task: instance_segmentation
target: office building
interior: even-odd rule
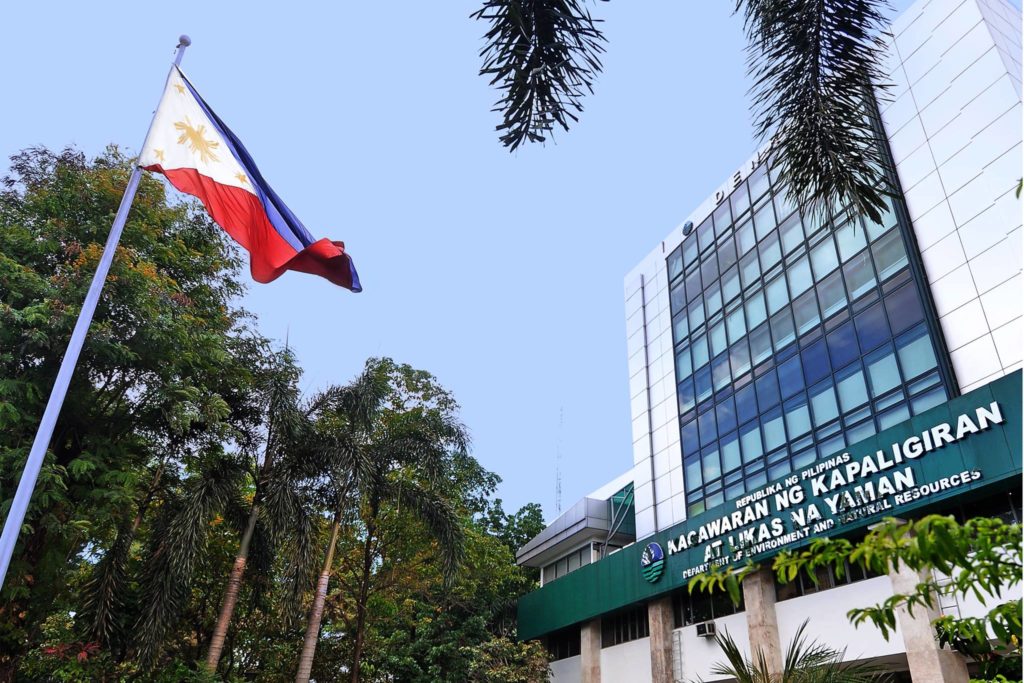
[[[966,681],[964,659],[937,646],[925,611],[904,616],[888,640],[869,625],[851,626],[847,610],[881,602],[916,577],[851,575],[778,585],[766,569],[745,579],[742,605],[723,596],[688,594],[688,579],[711,564],[769,557],[820,536],[855,537],[884,516],[914,517],[932,512],[1020,519],[1021,440],[1022,286],[1021,202],[1014,195],[1021,172],[1021,16],[1005,0],[919,0],[893,23],[885,67],[893,87],[877,104],[879,145],[890,161],[888,182],[894,194],[880,221],[867,220],[837,205],[829,216],[803,217],[787,198],[766,148],[749,159],[626,277],[625,292],[633,457],[624,474],[570,508],[517,554],[519,563],[540,568],[543,586],[519,601],[519,637],[543,639],[552,654],[553,681],[712,681],[711,666],[724,658],[708,632],[727,630],[747,652],[753,647],[779,655],[805,618],[812,636],[846,651],[846,658],[878,660],[907,681]],[[967,616],[987,611],[977,600],[948,598],[939,609]],[[1019,584],[1006,597],[1020,597]]]

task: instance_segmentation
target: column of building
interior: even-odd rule
[[[673,683],[672,639],[674,627],[674,618],[671,594],[648,602],[649,642],[651,661],[651,683]]]
[[[968,683],[969,677],[965,659],[956,652],[938,644],[932,622],[939,614],[937,609],[916,607],[912,610],[898,608],[897,614],[911,676],[914,681],[925,681],[929,683]],[[763,654],[770,671],[781,674],[783,666],[782,649],[775,607],[776,598],[774,576],[770,569],[763,568],[743,579],[745,607],[751,651]],[[912,593],[917,584],[929,578],[902,565],[900,570],[889,574],[894,593]]]
[[[601,683],[601,618],[596,618],[582,624],[581,629],[581,683]]]
[[[763,567],[744,578],[742,585],[751,652],[762,654],[771,673],[780,675],[784,666],[775,606],[776,594],[774,575],[769,568]]]
[[[969,678],[964,658],[954,651],[939,646],[931,623],[938,615],[937,610],[917,607],[913,610],[899,609],[897,613],[912,680],[933,683],[968,683]],[[743,589],[746,619],[751,652],[762,654],[770,672],[777,675],[783,671],[783,654],[776,612],[776,595],[774,573],[768,568],[762,568],[744,578]],[[652,683],[674,683],[674,670],[672,640],[675,625],[671,595],[648,602],[649,641]],[[583,625],[581,633],[581,680],[585,683],[600,683],[601,630],[600,619],[595,619]],[[903,567],[890,575],[894,593],[907,593],[927,577]]]
[[[932,621],[940,615],[936,608],[915,607],[912,611],[902,607],[895,611],[902,635],[911,676],[914,681],[925,681],[939,683],[968,683],[969,677],[964,657],[949,648],[939,646]],[[924,572],[919,573],[901,564],[899,570],[891,572],[889,576],[892,584],[893,592],[905,594],[914,592],[917,584],[930,579]]]

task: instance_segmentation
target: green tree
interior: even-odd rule
[[[774,140],[782,176],[796,201],[811,212],[851,203],[855,211],[877,220],[884,209],[883,167],[870,115],[873,111],[871,85],[885,89],[880,63],[885,25],[883,0],[736,0],[737,11],[743,15],[748,44],[756,132],[763,141]],[[525,142],[543,142],[557,126],[567,131],[583,109],[582,101],[603,68],[600,59],[606,39],[583,0],[484,0],[482,8],[471,16],[488,23],[481,72],[501,92],[494,109],[503,115],[498,127],[501,143],[513,151]]]
[[[514,549],[544,525],[537,505],[507,515],[494,495],[499,479],[472,458],[454,397],[430,375],[386,359],[370,361],[358,381],[303,399],[296,389],[300,370],[295,360],[250,328],[248,315],[237,307],[239,262],[229,243],[194,203],[171,200],[160,182],[144,178],[56,433],[0,603],[0,680],[36,681],[278,681],[294,675],[303,647],[303,616],[321,600],[315,673],[321,681],[357,674],[361,680],[544,680],[547,661],[538,645],[515,643],[515,599],[535,585],[532,575],[514,564]],[[11,176],[0,191],[0,500],[8,505],[59,361],[132,164],[113,149],[92,162],[73,151],[28,150],[13,159]],[[327,567],[331,591],[313,589],[334,525],[336,553]],[[203,666],[218,632],[224,637],[216,673]]]
[[[476,645],[463,647],[462,650],[470,664],[467,681],[471,683],[548,683],[550,672],[547,652],[539,642],[533,641],[521,643],[507,637],[500,637],[488,640]]]
[[[236,276],[240,261],[220,230],[189,204],[170,203],[160,182],[144,177],[47,455],[0,601],[0,679],[12,677],[22,653],[36,641],[46,616],[67,603],[69,563],[105,558],[95,594],[107,601],[93,604],[93,635],[103,641],[114,637],[116,601],[124,595],[125,557],[143,520],[174,470],[249,428],[255,416],[247,391],[253,376],[248,354],[254,336],[245,313],[233,303],[242,290]],[[14,155],[0,194],[0,489],[8,506],[52,383],[133,163],[113,148],[91,162],[73,150],[56,153],[36,148]]]
[[[307,415],[316,406],[303,410],[298,385],[300,372],[290,351],[286,349],[270,358],[271,362],[258,383],[263,411],[265,415],[262,444],[246,444],[244,451],[247,455],[255,486],[251,503],[237,553],[228,577],[217,621],[211,638],[206,660],[207,669],[215,672],[223,651],[233,613],[239,597],[251,547],[255,538],[265,538],[269,534],[279,543],[288,537],[293,528],[291,523],[295,521],[292,507],[283,514],[269,515],[263,514],[263,533],[257,537],[257,525],[264,509],[261,505],[269,479],[273,476],[273,462],[288,453],[304,450],[301,444],[311,436]],[[256,456],[262,445],[262,457]]]
[[[309,516],[309,506],[295,503],[298,493],[290,489],[288,478],[275,476],[274,463],[286,457],[301,461],[307,454],[312,432],[308,419],[324,396],[301,402],[297,386],[300,373],[289,350],[265,354],[252,395],[259,402],[264,421],[261,430],[211,462],[214,471],[205,470],[190,478],[185,494],[164,509],[169,521],[155,525],[149,559],[143,570],[143,610],[136,629],[136,642],[141,662],[152,665],[167,634],[193,596],[190,586],[197,577],[205,583],[199,613],[191,616],[199,621],[194,640],[206,649],[206,670],[214,672],[228,641],[229,627],[236,605],[242,597],[244,576],[252,606],[265,613],[279,612],[287,619],[294,617],[294,603],[309,584],[305,565],[296,571],[296,563],[309,562],[316,528]],[[221,540],[217,550],[225,570],[219,579],[210,563],[209,541]],[[210,592],[222,589],[216,620],[212,619]],[[287,597],[270,595],[278,582],[288,588]],[[282,555],[290,558],[282,564],[276,559]],[[220,527],[218,536],[211,533],[212,527]]]
[[[418,564],[417,578],[380,591],[374,606],[373,654],[368,654],[369,669],[388,672],[409,683],[460,682],[491,674],[493,680],[501,680],[498,671],[514,667],[527,680],[546,680],[547,656],[537,643],[516,643],[515,612],[517,599],[538,585],[530,573],[515,564],[513,551],[480,521],[468,521],[466,525],[466,554],[462,570],[454,582],[446,584],[437,569],[429,564]],[[417,559],[402,559],[404,566],[414,565]],[[428,552],[431,548],[427,543],[417,542]],[[538,665],[538,652],[543,654]]]
[[[456,683],[485,677],[536,680],[547,680],[547,654],[538,644],[516,642],[516,605],[519,597],[537,587],[536,571],[515,564],[515,550],[524,536],[530,538],[544,528],[539,505],[530,503],[512,515],[504,512],[501,500],[493,497],[501,478],[485,470],[469,454],[459,453],[452,459],[447,495],[456,508],[465,531],[465,554],[459,573],[450,581],[439,564],[430,560],[436,551],[431,536],[395,510],[385,518],[389,526],[381,535],[401,537],[401,543],[393,543],[379,577],[369,622],[366,670],[383,672],[410,683]]]
[[[782,553],[775,559],[774,568],[781,579],[792,581],[801,570],[812,574],[818,567],[826,567],[840,577],[848,564],[854,564],[876,573],[889,573],[903,566],[925,575],[912,592],[895,594],[879,605],[851,610],[848,616],[854,624],[869,622],[878,627],[887,639],[896,626],[896,610],[901,607],[937,607],[941,595],[972,596],[984,603],[997,602],[983,618],[958,618],[948,615],[934,621],[937,639],[978,661],[983,678],[993,678],[999,674],[1009,674],[1017,679],[1021,679],[1021,600],[1004,601],[1003,592],[1020,583],[1023,569],[1021,552],[1022,532],[1020,524],[1008,524],[997,518],[975,517],[961,524],[949,516],[930,515],[908,524],[891,518],[873,529],[858,543],[843,539],[816,539],[805,551]],[[994,644],[987,633],[995,635]]]
[[[514,513],[508,514],[503,511],[501,498],[489,504],[480,521],[514,553],[544,530],[545,526],[541,506],[536,503],[530,503],[524,506]]]
[[[469,446],[465,429],[456,419],[457,405],[452,397],[430,374],[387,360],[371,359],[354,386],[370,390],[339,393],[339,400],[325,410],[332,414],[323,416],[343,432],[324,453],[330,456],[327,462],[331,492],[325,499],[333,503],[333,521],[324,565],[309,618],[296,681],[309,680],[339,533],[343,525],[355,530],[349,553],[340,560],[349,562],[343,574],[352,588],[351,600],[355,613],[348,630],[352,639],[352,654],[349,670],[352,683],[359,681],[366,636],[368,604],[377,586],[378,568],[395,543],[383,533],[391,505],[420,521],[433,538],[444,575],[449,581],[453,579],[464,552],[464,535],[456,510],[443,492],[453,459]]]
[[[192,596],[193,585],[207,560],[210,536],[215,531],[214,520],[228,518],[236,522],[230,526],[237,533],[246,508],[243,494],[247,476],[244,465],[237,456],[215,450],[202,460],[178,490],[170,493],[151,531],[145,560],[139,568],[140,607],[131,642],[136,656],[146,669],[155,668],[162,647],[170,638]]]

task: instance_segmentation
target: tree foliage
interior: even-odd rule
[[[362,612],[365,647],[361,680],[544,680],[547,659],[537,645],[515,642],[514,600],[535,585],[532,575],[514,564],[513,547],[542,524],[537,506],[506,514],[494,496],[499,479],[472,458],[454,397],[429,373],[386,359],[371,360],[368,373],[305,398],[298,391],[301,369],[293,355],[254,331],[249,315],[240,306],[239,261],[233,247],[195,204],[168,197],[161,183],[144,176],[56,431],[0,601],[0,681],[277,681],[294,677],[317,569],[339,506],[345,519],[315,662],[319,681],[345,677],[352,663],[355,618]],[[15,156],[0,195],[0,501],[6,512],[59,362],[131,169],[131,161],[113,148],[91,162],[78,152],[32,149]],[[245,572],[217,671],[209,674],[202,665],[253,506],[258,512]]]
[[[885,76],[880,67],[884,46],[885,20],[881,12],[884,3],[873,0],[741,0],[737,3],[744,15],[748,40],[749,70],[754,79],[753,100],[756,133],[764,143],[771,140],[778,153],[780,173],[798,204],[808,213],[822,216],[834,205],[852,204],[854,211],[878,221],[885,206],[883,184],[885,161],[873,122],[875,118],[873,87],[885,87]]]
[[[373,384],[372,377],[385,377],[388,390],[380,396],[383,405],[367,423],[367,431],[344,440],[355,452],[364,449],[368,457],[348,457],[346,467],[328,468],[334,474],[324,490],[322,518],[331,515],[343,522],[312,673],[319,680],[345,669],[354,680],[377,680],[388,675],[404,681],[467,681],[476,656],[500,647],[504,660],[492,662],[494,667],[513,666],[524,672],[537,671],[537,645],[514,643],[514,600],[536,584],[516,563],[506,540],[522,535],[517,520],[534,518],[532,505],[511,516],[492,497],[499,478],[483,469],[466,451],[467,439],[454,417],[457,406],[452,396],[429,374],[386,360],[370,360],[359,384]],[[329,424],[339,415],[328,407],[323,417]]]
[[[168,203],[161,183],[144,178],[60,417],[0,600],[2,653],[19,653],[45,620],[57,596],[65,595],[68,561],[88,563],[104,558],[84,608],[93,615],[93,637],[110,640],[125,625],[114,618],[128,595],[126,558],[139,526],[134,520],[164,503],[177,485],[251,422],[249,353],[261,340],[249,327],[248,315],[231,303],[242,290],[236,278],[238,258],[219,230],[188,205]],[[0,195],[0,487],[6,512],[63,353],[131,169],[130,161],[113,148],[90,164],[79,152],[31,149],[14,156]],[[0,672],[14,660],[0,654]]]
[[[582,97],[593,90],[593,81],[602,68],[600,59],[605,38],[582,0],[485,0],[483,7],[471,16],[489,23],[481,55],[483,62],[480,72],[502,93],[493,110],[502,113],[503,122],[497,126],[502,144],[512,150],[527,142],[544,142],[556,124],[566,131],[582,110]]]

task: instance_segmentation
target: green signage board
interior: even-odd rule
[[[529,639],[640,601],[647,600],[686,585],[691,577],[711,566],[765,560],[783,550],[801,547],[815,537],[854,533],[884,517],[917,514],[959,495],[978,495],[1022,474],[1022,426],[1021,371],[1017,372],[929,410],[791,474],[632,545],[600,561],[566,575],[519,599],[519,638]],[[663,576],[652,582],[650,546],[664,548]]]

